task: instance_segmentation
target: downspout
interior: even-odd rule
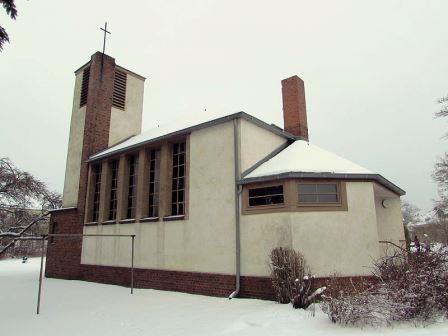
[[[229,299],[235,298],[239,294],[240,290],[240,272],[241,268],[240,251],[240,200],[241,186],[237,185],[240,178],[240,162],[239,139],[238,118],[233,119],[234,133],[234,156],[235,196],[235,258],[236,256],[235,265],[235,273],[236,281],[235,290],[230,294]]]

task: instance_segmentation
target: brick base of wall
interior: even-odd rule
[[[174,271],[134,268],[134,287],[183,292],[195,294],[223,297],[228,297],[235,289],[235,276],[222,274],[196,272]],[[79,280],[118,285],[130,287],[131,275],[131,268],[123,267],[88,265],[79,265]],[[270,279],[269,277],[241,276],[240,291],[238,297],[249,298],[254,298],[268,300],[275,300],[275,296]],[[333,287],[336,291],[343,287],[347,290],[361,290],[376,281],[373,277],[358,277],[338,277],[336,281],[337,287]],[[335,279],[327,278],[316,278],[316,287],[327,286],[330,282],[335,285]],[[60,278],[57,276],[53,276],[48,274],[46,276]]]

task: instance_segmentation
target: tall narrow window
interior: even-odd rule
[[[158,207],[159,209],[159,197],[160,175],[160,150],[150,150],[149,155],[149,193],[148,197],[149,197],[148,217],[159,217]]]
[[[110,220],[114,220],[116,219],[117,211],[117,207],[118,199],[117,201],[118,177],[118,173],[119,161],[117,160],[113,160],[110,165],[111,165],[111,180],[110,195],[109,214],[108,219]]]
[[[88,67],[83,70],[81,90],[80,99],[80,107],[84,106],[87,102],[88,92],[89,83],[90,71],[90,67]]]
[[[136,155],[134,155],[129,157],[128,161],[129,173],[128,195],[127,206],[127,219],[135,218],[136,212],[136,204],[137,174],[138,160]]]
[[[91,168],[93,168],[93,175],[94,191],[93,198],[92,217],[92,221],[96,223],[99,219],[100,196],[101,184],[101,166],[99,165],[95,165]]]
[[[185,210],[185,157],[185,142],[173,144],[172,151],[172,188],[171,211],[171,215],[183,215]]]

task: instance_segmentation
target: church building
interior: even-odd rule
[[[116,64],[114,58],[97,51],[88,63],[75,71],[75,83],[63,196],[63,207],[52,212],[50,233],[61,234],[135,235],[134,281],[136,287],[180,291],[207,295],[272,299],[273,295],[270,279],[269,254],[275,247],[288,247],[302,252],[316,277],[323,280],[336,273],[343,279],[360,279],[370,276],[373,261],[385,254],[387,241],[402,245],[404,237],[399,198],[405,192],[384,177],[310,143],[305,100],[304,82],[296,75],[281,81],[284,128],[269,124],[245,112],[234,113],[217,117],[205,116],[178,120],[141,133],[144,88],[145,78]],[[46,263],[46,276],[123,285],[129,285],[131,258],[131,238],[91,236],[67,238],[55,236],[49,238]],[[150,111],[152,118],[157,121],[157,111]]]

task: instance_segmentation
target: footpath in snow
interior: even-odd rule
[[[227,299],[145,289],[136,289],[132,296],[128,288],[77,281],[44,279],[41,315],[35,315],[39,267],[39,259],[33,258],[23,265],[19,259],[0,261],[0,335],[66,336],[77,335],[89,336],[180,335],[258,335],[393,335],[397,336],[430,335],[448,335],[448,322],[438,323],[425,328],[410,325],[391,328],[371,329],[359,329],[342,327],[332,324],[317,306],[315,317],[311,311],[294,310],[288,305],[282,305],[267,301],[247,299]]]

